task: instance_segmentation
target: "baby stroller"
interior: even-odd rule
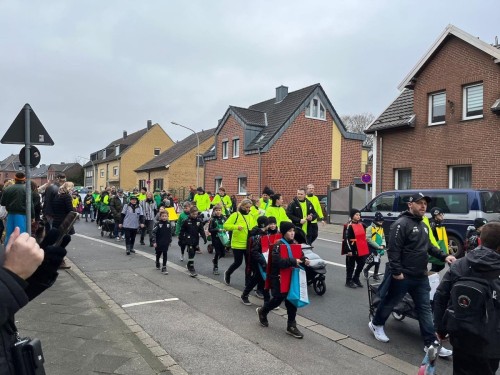
[[[325,275],[326,273],[326,264],[324,260],[320,258],[317,254],[312,251],[312,246],[305,243],[302,244],[302,249],[304,256],[308,258],[310,262],[307,267],[304,263],[304,268],[306,272],[307,284],[312,286],[317,295],[323,295],[326,291]]]
[[[104,237],[104,233],[106,232],[110,232],[108,234],[109,238],[112,238],[113,237],[114,229],[115,222],[113,218],[108,217],[108,218],[102,220],[101,225],[101,237]]]

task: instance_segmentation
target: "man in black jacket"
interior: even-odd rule
[[[53,284],[57,277],[57,268],[66,254],[65,246],[70,242],[70,236],[65,236],[61,247],[49,246],[57,240],[58,230],[51,230],[39,246],[34,238],[25,233],[21,234],[19,228],[16,228],[11,236],[4,255],[3,263],[0,268],[0,375],[16,375],[11,349],[16,340],[16,329],[14,315],[31,300]]]
[[[296,196],[291,202],[288,206],[286,210],[287,215],[294,225],[299,227],[306,233],[307,239],[307,243],[310,244],[312,243],[311,233],[309,233],[309,227],[310,223],[318,218],[318,216],[314,208],[312,203],[306,197],[305,189],[299,188]]]
[[[434,319],[436,331],[440,339],[445,339],[447,332],[444,317],[450,300],[450,296],[453,285],[462,277],[472,276],[489,281],[490,286],[493,291],[493,297],[500,295],[500,222],[491,222],[483,226],[481,233],[481,245],[453,264],[443,278],[434,296]],[[453,374],[458,375],[494,375],[499,366],[500,356],[500,332],[496,330],[492,329],[488,331],[491,335],[489,343],[485,343],[474,334],[464,331],[450,334],[450,338],[454,351]],[[495,315],[500,315],[500,306],[495,302]],[[490,320],[495,318],[491,315]]]
[[[381,295],[381,299],[373,319],[368,325],[377,340],[388,343],[389,339],[384,332],[384,324],[395,307],[408,292],[412,297],[418,317],[421,334],[424,340],[425,350],[437,339],[435,334],[430,303],[430,287],[427,275],[428,254],[448,263],[454,262],[455,258],[444,254],[430,243],[428,229],[422,220],[431,199],[421,193],[415,193],[408,199],[408,210],[403,212],[391,227],[388,251],[389,262],[387,276],[379,289],[387,291]],[[442,347],[438,355],[442,357],[450,356],[453,352]]]

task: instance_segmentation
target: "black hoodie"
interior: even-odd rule
[[[434,323],[436,331],[441,334],[446,334],[444,319],[443,318],[449,303],[451,289],[455,283],[461,277],[470,275],[470,269],[475,272],[474,277],[480,277],[490,280],[490,284],[496,295],[500,295],[500,254],[490,249],[483,247],[479,247],[468,253],[465,257],[454,262],[444,276],[434,295],[433,304]],[[458,347],[462,350],[474,355],[484,358],[500,358],[500,332],[491,334],[495,344],[483,345],[472,337],[454,337],[451,335],[450,340],[453,347]],[[497,315],[500,315],[500,306],[497,305]]]

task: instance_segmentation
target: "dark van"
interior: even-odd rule
[[[463,246],[467,228],[473,224],[474,219],[480,217],[485,218],[489,221],[494,220],[500,220],[500,191],[492,190],[450,189],[423,189],[421,190],[403,190],[387,191],[380,194],[371,201],[361,210],[363,222],[369,225],[373,218],[374,214],[378,211],[383,214],[385,219],[384,226],[386,237],[388,237],[392,223],[398,218],[401,212],[407,209],[408,197],[417,192],[421,192],[431,198],[431,202],[427,208],[428,213],[434,207],[440,207],[445,213],[444,224],[446,228],[448,236],[450,253],[454,254]],[[430,213],[426,216],[430,217]]]

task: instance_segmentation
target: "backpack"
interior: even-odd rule
[[[450,303],[446,312],[446,328],[450,335],[457,337],[463,336],[468,337],[474,337],[474,341],[485,345],[497,343],[500,334],[497,296],[491,285],[489,280],[478,277],[474,277],[474,271],[469,268],[469,275],[460,277],[452,286],[450,294]]]

